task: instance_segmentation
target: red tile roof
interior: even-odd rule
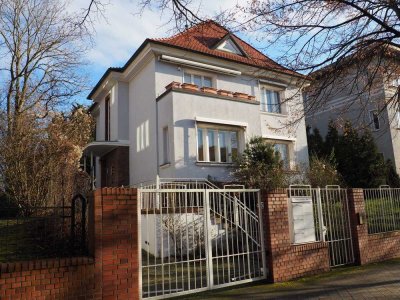
[[[178,34],[171,37],[158,39],[148,39],[151,41],[159,43],[209,55],[253,66],[299,76],[303,77],[303,75],[282,66],[259,51],[230,32],[225,28],[213,21],[209,20],[194,26]],[[246,54],[246,56],[244,56],[215,49],[215,46],[224,38],[229,34],[234,41]]]

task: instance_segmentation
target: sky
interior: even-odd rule
[[[87,64],[83,71],[89,76],[90,86],[94,86],[104,73],[108,67],[122,67],[125,63],[147,37],[158,38],[172,35],[173,25],[172,23],[167,24],[170,16],[164,12],[164,14],[156,9],[151,10],[147,9],[139,16],[138,0],[109,0],[109,2],[104,8],[104,15],[96,19],[94,24],[93,45],[86,55],[85,60]],[[235,6],[239,0],[207,0],[197,1],[198,6],[193,6],[203,18],[208,17],[210,18],[226,8],[230,8]],[[71,10],[79,10],[88,7],[90,0],[71,0]],[[241,35],[240,37],[249,42],[251,39]],[[86,104],[90,104],[90,101],[82,100]]]

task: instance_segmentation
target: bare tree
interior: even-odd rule
[[[14,128],[12,136],[3,131],[0,141],[0,182],[7,196],[22,209],[22,214],[29,215],[35,207],[42,206],[67,204],[77,191],[76,185],[80,185],[80,193],[91,184],[82,184],[79,168],[79,162],[82,155],[82,149],[90,140],[93,127],[93,120],[82,107],[77,107],[68,113],[50,113],[46,119],[39,119],[33,114],[24,114],[19,117],[19,126]]]
[[[79,94],[82,90],[86,81],[79,71],[82,64],[83,54],[86,50],[85,39],[89,37],[87,29],[77,23],[78,15],[67,12],[66,4],[62,1],[40,0],[0,0],[0,54],[1,60],[0,71],[3,88],[3,97],[0,108],[5,111],[7,131],[10,136],[18,125],[20,116],[26,113],[34,111],[37,116],[44,117],[49,112],[65,101]]]
[[[60,113],[86,88],[86,79],[82,72],[83,57],[88,45],[87,40],[91,36],[88,28],[81,22],[82,18],[81,12],[73,13],[69,12],[67,4],[64,0],[0,0],[0,83],[1,87],[0,102],[0,186],[12,200],[20,205],[27,215],[32,207],[53,203],[59,204],[63,198],[69,200],[75,188],[75,180],[79,172],[79,161],[83,147],[91,137],[91,120],[82,108],[73,109],[71,114]]]
[[[343,89],[366,102],[380,81],[386,83],[400,74],[396,57],[400,52],[400,2],[392,0],[257,0],[250,0],[227,8],[213,17],[234,32],[239,31],[250,34],[266,47],[260,50],[268,51],[272,47],[281,49],[281,55],[276,59],[286,67],[304,74],[310,74],[312,78],[318,79],[318,84],[308,91],[310,101],[306,102],[305,113],[311,114],[325,104],[330,97],[336,92],[334,87],[340,85]],[[187,0],[140,0],[142,9],[157,9],[170,14],[178,31],[202,21],[206,17],[199,14],[198,2]],[[389,101],[384,101],[380,107],[382,111],[389,105],[398,106],[398,90]],[[359,113],[360,117],[367,112],[361,109]],[[101,3],[103,0],[93,0],[90,2]],[[343,109],[350,109],[351,103]]]

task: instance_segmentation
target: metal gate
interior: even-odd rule
[[[330,265],[332,267],[350,264],[354,263],[354,254],[349,211],[347,193],[347,189],[342,189],[338,186],[327,186],[323,189],[319,188],[311,188],[311,186],[294,185],[289,188],[289,194],[292,203],[299,198],[311,199],[313,208],[313,218],[310,219],[312,224],[307,227],[314,231],[315,239],[312,241],[326,241],[329,247]],[[306,231],[303,227],[300,231]]]
[[[329,247],[330,260],[330,264],[332,267],[350,264],[354,264],[354,253],[351,229],[349,209],[347,194],[347,189],[342,189],[338,186],[328,186],[323,189],[317,189],[317,193],[321,199],[323,218],[326,232],[325,239],[328,243]]]
[[[259,190],[230,189],[139,189],[140,205],[141,261],[141,276],[142,298],[160,299],[262,279],[266,278],[265,256]]]

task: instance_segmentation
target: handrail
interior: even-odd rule
[[[231,220],[211,208],[209,209],[215,214],[213,215],[218,215],[219,217],[224,219],[229,222],[233,225],[234,225],[239,228],[244,232],[246,232],[246,231],[243,227],[239,225],[234,223],[235,222]],[[254,243],[258,245],[260,245],[253,237],[249,236],[251,240],[253,240]],[[258,221],[257,218],[255,221],[259,222]]]

